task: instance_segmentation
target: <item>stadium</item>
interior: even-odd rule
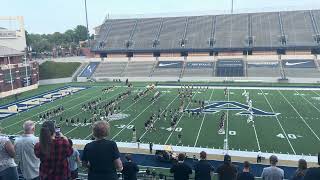
[[[64,135],[72,139],[79,150],[94,139],[91,129],[93,123],[100,120],[107,120],[111,126],[110,139],[116,142],[121,154],[131,153],[138,164],[145,169],[154,169],[167,175],[166,179],[173,179],[168,171],[170,163],[159,160],[155,152],[185,153],[189,157],[188,162],[192,164],[201,151],[205,151],[212,166],[217,167],[227,153],[240,168],[245,160],[252,162],[252,172],[259,180],[263,169],[269,163],[268,158],[275,154],[279,159],[281,168],[285,170],[285,179],[289,179],[294,173],[297,162],[302,158],[307,160],[309,166],[317,166],[320,143],[320,85],[320,10],[291,11],[170,17],[119,19],[106,19],[95,30],[95,38],[91,43],[89,57],[66,57],[46,60],[28,59],[28,53],[0,43],[0,125],[3,133],[12,138],[19,136],[24,132],[21,128],[26,120],[36,121],[36,136],[45,120],[53,120]],[[12,41],[2,34],[0,40]],[[149,179],[144,174],[139,179]],[[151,143],[154,151],[149,152]],[[256,163],[258,156],[262,162]]]

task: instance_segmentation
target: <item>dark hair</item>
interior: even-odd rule
[[[68,141],[71,147],[73,146],[73,141],[70,139],[68,139]]]
[[[200,158],[202,159],[206,159],[207,155],[205,151],[201,151],[200,154]]]
[[[127,154],[126,153],[125,158],[127,161],[132,161],[132,159],[131,154]]]
[[[273,155],[271,156],[270,157],[270,164],[272,165],[276,165],[278,163],[278,159],[277,156]]]
[[[53,121],[45,121],[42,125],[41,129],[40,130],[40,139],[39,137],[41,152],[45,154],[49,154],[50,152],[50,146],[52,142],[51,136],[55,133],[55,126]]]
[[[185,159],[185,154],[181,153],[178,155],[178,161],[184,161]]]
[[[230,157],[227,153],[224,157],[224,163],[227,164],[231,164],[231,155]]]
[[[249,169],[250,167],[250,163],[248,161],[244,161],[243,165],[245,169],[246,168]]]
[[[320,153],[318,153],[318,165],[320,165]]]

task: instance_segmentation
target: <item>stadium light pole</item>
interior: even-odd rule
[[[231,14],[233,14],[234,10],[234,0],[231,0]]]
[[[85,9],[86,21],[87,33],[87,37],[89,48],[90,46],[90,37],[89,32],[88,21],[87,6],[87,0],[83,0],[85,1]]]

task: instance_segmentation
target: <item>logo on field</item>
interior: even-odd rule
[[[248,105],[233,101],[227,101],[209,102],[205,102],[209,105],[205,105],[203,110],[202,111],[202,112],[207,113],[215,113],[219,112],[223,110],[237,111],[241,111],[235,114],[237,115],[248,115],[252,114],[248,111],[249,110],[249,106]],[[252,113],[255,116],[276,116],[280,114],[281,113],[276,113],[264,111],[260,109],[253,107],[252,108]],[[201,112],[201,108],[197,108],[193,109],[186,109],[186,111],[197,112]]]

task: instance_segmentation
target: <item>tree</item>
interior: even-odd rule
[[[82,25],[78,25],[74,30],[76,37],[76,42],[83,41],[85,41],[87,39],[88,33],[88,32],[86,27]]]

